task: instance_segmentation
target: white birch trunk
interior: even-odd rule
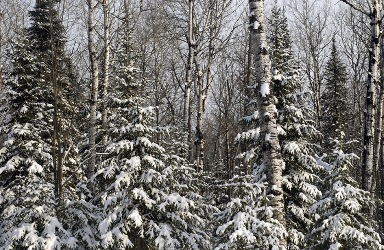
[[[107,144],[108,140],[108,109],[107,100],[109,80],[109,76],[110,54],[110,36],[109,5],[109,0],[104,0],[103,4],[104,20],[104,68],[103,89],[102,94],[103,100],[102,121],[103,135],[102,142],[104,146]]]
[[[131,62],[132,46],[131,47],[130,34],[131,30],[130,25],[131,27],[129,12],[130,14],[130,0],[124,0],[124,10],[125,14],[124,19],[124,30],[125,42],[128,44],[125,44],[125,52],[126,56],[124,64],[126,67],[130,66]]]
[[[374,149],[374,173],[375,178],[372,190],[371,191],[372,193],[376,193],[376,191],[377,187],[380,182],[380,179],[375,177],[380,176],[380,159],[382,151],[381,146],[382,128],[383,122],[382,118],[383,114],[384,96],[383,82],[381,82],[379,95],[377,101],[377,105],[376,124],[375,139],[374,144],[375,142]]]
[[[3,78],[2,76],[3,72],[2,74],[3,70],[3,66],[4,65],[0,64],[0,94],[3,88]]]
[[[202,128],[203,124],[204,102],[205,96],[204,98],[203,85],[203,76],[200,71],[198,77],[197,81],[198,101],[197,120],[196,129],[196,137],[195,141],[196,147],[196,170],[201,173],[204,169],[204,141]],[[195,59],[196,61],[196,56]]]
[[[381,1],[373,0],[371,4],[370,20],[371,30],[371,42],[369,54],[369,68],[367,89],[366,104],[365,126],[364,133],[364,146],[362,164],[362,189],[372,192],[374,189],[374,177],[373,173],[374,165],[374,148],[376,107],[376,89],[378,82],[378,67],[380,50],[379,43],[380,29]]]
[[[95,32],[95,28],[94,17],[95,7],[94,0],[88,0],[88,44],[89,56],[91,67],[91,85],[90,108],[90,113],[89,136],[89,163],[87,171],[87,177],[89,178],[93,175],[95,171],[96,159],[96,150],[95,146],[96,134],[96,117],[98,97],[99,74],[98,69],[97,55],[94,43]]]
[[[263,140],[263,161],[267,171],[268,193],[270,197],[269,205],[273,208],[273,218],[284,226],[286,225],[285,218],[285,213],[283,192],[282,185],[282,161],[280,153],[280,147],[277,130],[277,112],[275,104],[275,98],[272,92],[272,88],[271,61],[269,55],[269,49],[266,36],[265,18],[264,11],[264,0],[249,0],[250,12],[250,24],[252,39],[252,45],[254,53],[255,67],[255,82],[257,86],[258,107],[260,116],[260,133]],[[279,245],[279,249],[287,249],[287,244],[285,236],[282,236]]]
[[[3,41],[2,28],[3,18],[3,14],[4,13],[0,12],[0,56],[2,52]],[[3,81],[2,74],[3,66],[0,61],[0,92],[2,91],[3,85]]]
[[[192,80],[193,67],[195,48],[195,38],[193,30],[193,25],[194,17],[193,19],[194,0],[189,0],[188,3],[189,14],[188,29],[188,35],[187,39],[188,47],[188,56],[186,73],[186,77],[184,99],[184,128],[187,135],[188,153],[188,160],[192,162],[192,151],[193,153],[192,146],[192,126],[191,115],[192,117],[191,108],[191,89],[193,78]]]

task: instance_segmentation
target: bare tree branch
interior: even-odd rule
[[[345,0],[341,0],[339,1],[343,2],[348,5],[352,8],[368,16],[371,14],[360,8],[353,3],[349,2],[351,1]],[[370,7],[371,9],[371,4]]]

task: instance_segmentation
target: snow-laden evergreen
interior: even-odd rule
[[[331,52],[325,68],[325,88],[321,98],[322,110],[321,120],[321,128],[324,135],[324,144],[323,146],[327,152],[332,150],[331,142],[336,139],[339,140],[348,140],[350,136],[343,134],[345,133],[350,120],[349,107],[347,80],[347,72],[346,67],[342,61],[341,56],[337,48],[336,41],[333,37],[332,42]]]
[[[67,67],[69,62],[64,56],[64,41],[62,36],[63,28],[58,20],[57,13],[53,8],[49,11],[48,1],[38,1],[30,13],[31,27],[22,30],[10,53],[12,59],[12,68],[8,71],[2,95],[1,117],[5,117],[0,124],[1,141],[0,152],[0,225],[0,249],[21,249],[29,247],[31,249],[76,248],[76,240],[63,222],[67,214],[64,211],[65,202],[76,198],[75,191],[75,184],[81,172],[78,168],[72,168],[78,164],[76,147],[70,137],[75,128],[70,128],[72,124],[68,116],[73,116],[74,107],[69,108],[70,102],[66,93],[70,93],[71,76]],[[54,166],[53,148],[58,145],[53,145],[54,118],[55,114],[53,86],[53,76],[60,85],[60,104],[55,115],[61,114],[60,130],[67,135],[62,140],[62,151],[64,155],[62,163],[64,176],[61,203],[59,207],[59,199],[55,184],[58,179],[57,170]],[[55,68],[52,67],[52,53],[55,53],[57,61]],[[51,24],[56,26],[51,28]]]
[[[183,159],[175,155],[168,154],[163,147],[151,140],[158,133],[167,133],[162,128],[152,126],[154,114],[156,107],[144,107],[145,98],[141,96],[143,88],[138,69],[133,66],[133,59],[130,63],[114,69],[113,90],[110,94],[109,102],[110,106],[109,129],[109,137],[110,141],[106,147],[98,170],[91,180],[90,184],[95,192],[93,203],[101,209],[101,219],[98,224],[98,230],[101,248],[116,249],[128,248],[141,249],[209,249],[209,233],[204,231],[207,224],[204,218],[204,209],[201,203],[202,197],[195,193],[191,182],[193,170],[187,167]]]
[[[276,220],[272,218],[273,214],[273,210],[268,204],[268,198],[266,195],[266,187],[265,183],[258,181],[254,175],[247,175],[239,176],[235,175],[230,181],[222,186],[229,189],[231,194],[229,201],[221,206],[221,211],[215,214],[215,220],[217,220],[218,226],[216,230],[217,239],[214,245],[214,250],[247,249],[270,249],[277,250],[278,249],[280,239],[286,235],[285,227]]]
[[[308,119],[311,112],[306,105],[306,101],[310,94],[304,91],[304,83],[302,75],[297,62],[293,59],[293,55],[290,36],[287,23],[287,19],[283,10],[275,5],[272,10],[272,15],[269,21],[270,25],[270,40],[272,51],[271,59],[273,63],[273,71],[274,91],[278,101],[276,106],[278,114],[278,124],[280,133],[279,138],[282,151],[281,152],[285,167],[283,172],[284,194],[287,224],[286,226],[289,233],[288,244],[288,249],[302,249],[306,247],[306,236],[313,222],[310,212],[310,206],[320,197],[321,193],[316,184],[320,181],[318,175],[322,168],[318,165],[315,157],[315,153],[319,148],[314,142],[321,136],[314,126],[314,122]]]
[[[0,215],[2,219],[0,223],[0,249],[18,249],[22,247],[34,247],[38,249],[49,249],[53,246],[73,246],[75,241],[59,221],[56,212],[56,199],[54,193],[52,170],[53,165],[51,152],[52,148],[51,142],[52,116],[53,108],[51,104],[44,102],[44,96],[42,90],[45,86],[44,79],[36,79],[35,72],[37,67],[36,57],[30,51],[25,36],[14,44],[14,69],[7,82],[4,90],[2,111],[5,117],[0,128],[3,140],[0,151]]]
[[[316,218],[316,222],[310,235],[311,243],[311,249],[327,249],[331,250],[342,249],[382,249],[380,236],[375,230],[376,225],[367,213],[368,208],[376,206],[373,197],[367,192],[359,188],[357,183],[351,176],[352,160],[358,156],[351,154],[347,154],[342,151],[338,141],[334,141],[334,147],[333,151],[328,157],[328,161],[331,162],[327,167],[327,174],[324,183],[325,190],[320,200],[310,207]]]

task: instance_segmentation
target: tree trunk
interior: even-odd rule
[[[382,118],[383,114],[384,96],[384,91],[382,84],[383,85],[381,82],[379,97],[377,101],[378,105],[377,106],[376,125],[376,129],[374,145],[374,166],[373,168],[375,184],[372,190],[372,193],[376,193],[378,187],[380,183],[380,180],[376,177],[380,176],[380,170],[379,163],[380,165],[381,146],[382,128],[383,122]]]
[[[192,145],[192,126],[191,115],[192,117],[191,108],[191,87],[193,79],[192,80],[193,67],[195,48],[195,36],[193,31],[194,13],[193,14],[194,6],[194,0],[189,0],[188,3],[189,14],[188,29],[187,44],[188,42],[188,56],[186,72],[186,78],[184,94],[184,128],[187,135],[188,153],[188,161],[192,161],[193,152]]]
[[[254,105],[251,105],[251,101],[255,100],[255,90],[253,86],[253,81],[254,59],[254,53],[252,45],[252,35],[253,34],[249,33],[247,45],[248,49],[246,65],[246,77],[243,86],[243,93],[244,97],[243,106],[243,117],[251,115],[254,111]],[[245,174],[249,173],[248,164],[250,164],[244,160],[246,159],[244,156],[243,161],[244,168],[243,170]],[[249,128],[249,124],[246,124],[246,122],[242,122],[242,132],[246,132]],[[246,143],[242,142],[240,146],[241,148],[241,152],[246,152]]]
[[[194,57],[196,66],[196,70],[200,73],[198,73],[196,84],[197,82],[198,100],[197,114],[196,131],[196,137],[195,141],[196,153],[195,157],[196,163],[196,170],[201,173],[204,169],[204,143],[203,130],[202,126],[203,126],[204,100],[205,98],[203,86],[203,75],[199,69],[199,67],[198,58],[196,54]]]
[[[381,133],[380,143],[381,143],[379,162],[380,178],[380,183],[379,196],[381,200],[384,200],[384,133]],[[379,211],[380,223],[380,232],[383,232],[384,228],[384,204],[382,204],[378,207],[380,207]],[[384,241],[384,234],[380,234],[381,236],[382,241]],[[382,116],[380,119],[384,120],[384,112]]]
[[[3,14],[1,11],[0,13],[0,56],[2,53],[3,40],[2,29],[3,18]],[[0,60],[0,93],[1,93],[3,86],[3,81],[2,74],[3,66]]]
[[[90,113],[89,136],[89,163],[87,171],[87,178],[91,178],[95,171],[96,159],[96,117],[98,97],[99,74],[98,69],[97,55],[94,43],[95,30],[94,17],[95,7],[94,0],[88,0],[88,44],[89,56],[91,67],[91,84],[90,107]]]
[[[252,37],[252,44],[255,56],[255,82],[257,86],[258,106],[260,117],[260,135],[263,140],[263,158],[264,164],[267,170],[268,194],[270,197],[269,205],[273,208],[273,218],[277,220],[281,225],[286,226],[283,191],[282,186],[282,161],[280,153],[280,147],[277,130],[277,112],[275,104],[275,98],[272,91],[271,61],[269,55],[266,33],[264,10],[264,0],[250,0],[249,4],[250,8],[250,25]],[[279,245],[279,249],[287,249],[286,237],[282,236]]]
[[[60,87],[58,83],[57,70],[58,69],[57,64],[58,63],[57,58],[55,44],[57,43],[53,34],[53,23],[52,19],[53,11],[52,1],[50,0],[49,3],[50,32],[51,65],[50,80],[53,85],[53,105],[54,109],[53,116],[53,131],[52,150],[52,154],[54,170],[54,189],[56,204],[59,208],[62,204],[62,185],[63,175],[62,164],[63,166],[62,157],[61,132],[61,126],[59,120],[59,105],[61,96],[61,92]]]
[[[130,25],[130,19],[129,15],[130,9],[130,5],[129,1],[131,0],[124,0],[124,10],[125,14],[124,19],[124,29],[125,43],[126,41],[125,48],[125,52],[126,56],[124,64],[125,68],[126,67],[130,66],[132,57],[132,44],[130,34],[131,30]]]
[[[374,149],[376,104],[376,89],[378,81],[378,73],[379,51],[380,50],[379,45],[380,27],[381,1],[372,1],[372,9],[370,14],[371,22],[370,20],[371,30],[371,41],[369,53],[369,66],[367,90],[366,101],[365,130],[364,128],[364,146],[362,164],[362,189],[371,192],[374,190],[374,180],[373,176],[374,164]]]
[[[2,78],[3,70],[3,66],[4,65],[0,64],[0,94],[3,88],[3,76]]]
[[[102,96],[103,101],[102,116],[102,121],[103,135],[102,142],[104,146],[107,144],[108,140],[108,109],[107,100],[109,80],[109,75],[110,53],[110,30],[109,11],[110,13],[109,6],[109,0],[104,0],[103,4],[104,22],[104,72]]]

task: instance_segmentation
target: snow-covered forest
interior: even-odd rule
[[[384,249],[384,104],[384,0],[71,0],[0,0],[0,250],[45,249],[225,250],[240,249],[280,250],[322,249]]]

